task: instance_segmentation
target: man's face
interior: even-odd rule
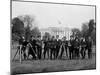
[[[33,41],[34,37],[32,37],[32,39]]]
[[[73,37],[69,38],[72,40],[73,40]]]
[[[26,38],[22,37],[23,40]]]
[[[53,35],[52,40],[54,40],[55,39]]]
[[[89,37],[89,40],[91,40],[91,37]]]
[[[78,39],[75,40],[78,41]]]
[[[82,40],[85,41],[85,39]]]
[[[58,37],[60,36],[56,36],[56,39],[60,38]]]

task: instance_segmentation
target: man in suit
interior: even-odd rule
[[[54,60],[56,57],[56,41],[54,36],[53,35],[49,42],[50,46],[49,44],[50,48],[50,59],[52,60],[54,56]]]
[[[27,57],[25,51],[28,43],[23,36],[22,46],[22,50],[24,58],[25,60]]]
[[[29,55],[30,53],[33,57],[33,59],[36,59],[37,57],[36,44],[36,38],[35,37],[31,37],[29,44]]]
[[[74,44],[75,56],[73,57],[78,58],[79,58],[79,54],[80,42],[78,38],[76,37],[74,41]]]
[[[58,57],[61,44],[61,40],[59,39],[59,35],[56,35],[56,50],[55,51],[56,55],[56,59]]]
[[[50,50],[49,43],[49,39],[45,38],[47,39],[43,40],[44,46],[44,50],[43,55],[45,60],[46,56],[46,52],[47,54],[49,59],[49,48]]]
[[[82,38],[81,41],[81,53],[82,59],[84,59],[86,54],[86,46],[87,46],[85,38]]]
[[[88,37],[87,44],[88,56],[89,59],[93,58],[92,57],[92,45],[93,43],[91,37]]]
[[[69,53],[69,58],[72,59],[73,59],[74,55],[73,57],[74,53],[74,39],[71,35],[70,37],[70,40],[68,45]]]
[[[38,59],[41,59],[42,49],[42,44],[41,37],[38,37],[36,41],[36,45],[37,51]]]

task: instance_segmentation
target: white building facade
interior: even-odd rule
[[[66,27],[65,28],[61,27],[48,27],[50,28],[40,29],[41,35],[42,38],[45,33],[46,32],[50,33],[51,36],[55,36],[56,38],[56,35],[59,35],[59,39],[63,39],[61,38],[66,37],[66,40],[69,40],[71,35],[72,34],[71,29],[70,29]]]

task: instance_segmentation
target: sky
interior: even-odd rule
[[[35,16],[36,21],[39,28],[57,27],[64,27],[73,28],[77,28],[81,29],[82,23],[89,22],[90,19],[95,19],[95,7],[91,6],[86,6],[74,5],[70,5],[56,4],[42,3],[26,2],[19,2],[13,1],[12,4],[12,18],[23,15],[30,15]]]

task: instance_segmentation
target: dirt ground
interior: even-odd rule
[[[96,66],[95,51],[93,47],[93,51],[94,50],[92,59],[87,59],[89,58],[83,59],[70,60],[66,59],[66,58],[64,55],[62,60],[55,59],[57,60],[49,60],[47,59],[43,60],[45,59],[39,60],[23,60],[22,63],[20,63],[18,57],[19,59],[18,54],[13,62],[12,60],[11,63],[11,73],[12,75],[19,74],[35,73],[48,72],[54,72],[63,71],[67,71],[82,70],[95,69],[96,67]],[[16,48],[13,48],[11,51],[11,61],[12,59],[15,54],[16,50]]]

